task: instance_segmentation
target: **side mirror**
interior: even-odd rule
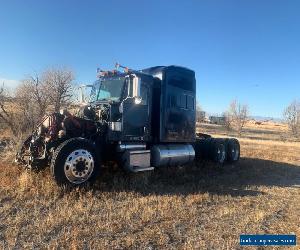
[[[82,104],[86,104],[88,102],[88,98],[89,94],[88,93],[88,89],[89,89],[93,87],[93,85],[82,85],[78,87],[79,93],[78,100],[79,98],[79,103]]]
[[[141,85],[142,83],[141,78],[140,78],[134,74],[132,74],[127,78],[128,88],[128,96],[134,99],[134,103],[136,104],[140,104],[142,103],[141,90]]]
[[[142,100],[141,97],[140,90],[141,92],[141,79],[139,77],[135,76],[134,77],[132,83],[132,91],[133,89],[132,93],[135,100],[136,105],[137,104],[140,104]]]

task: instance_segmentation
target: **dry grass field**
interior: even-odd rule
[[[205,162],[198,162],[190,166],[160,169],[153,172],[127,175],[120,170],[112,168],[104,170],[98,182],[91,188],[83,190],[67,190],[58,188],[50,177],[49,169],[36,173],[30,173],[6,161],[0,162],[0,248],[9,249],[37,248],[48,249],[198,249],[239,249],[239,234],[297,234],[300,238],[300,143],[289,138],[286,126],[268,123],[259,125],[249,122],[241,139],[241,159],[239,163],[218,168],[212,164]],[[219,126],[202,124],[199,129],[203,132],[208,132],[218,136],[227,135],[226,131]]]

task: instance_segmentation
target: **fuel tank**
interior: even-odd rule
[[[193,146],[189,144],[163,144],[161,145],[154,145],[151,149],[151,165],[155,167],[169,166],[173,166],[186,164],[193,161],[195,157],[195,152]]]

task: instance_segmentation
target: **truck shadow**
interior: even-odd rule
[[[226,165],[220,168],[209,162],[199,162],[183,167],[173,167],[158,169],[153,171],[134,174],[128,174],[119,169],[113,169],[109,168],[104,170],[99,180],[91,189],[95,192],[115,192],[128,191],[137,192],[145,196],[150,195],[184,195],[206,193],[219,195],[242,196],[256,196],[266,194],[260,190],[261,186],[270,187],[300,187],[300,166],[266,160],[250,158],[241,158],[237,164],[231,165]]]

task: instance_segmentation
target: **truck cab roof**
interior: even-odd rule
[[[194,73],[194,71],[188,68],[180,66],[174,65],[170,65],[168,66],[156,66],[140,70],[142,71],[140,72],[146,73],[151,75],[155,75],[160,72],[172,70],[180,70],[192,73]]]

